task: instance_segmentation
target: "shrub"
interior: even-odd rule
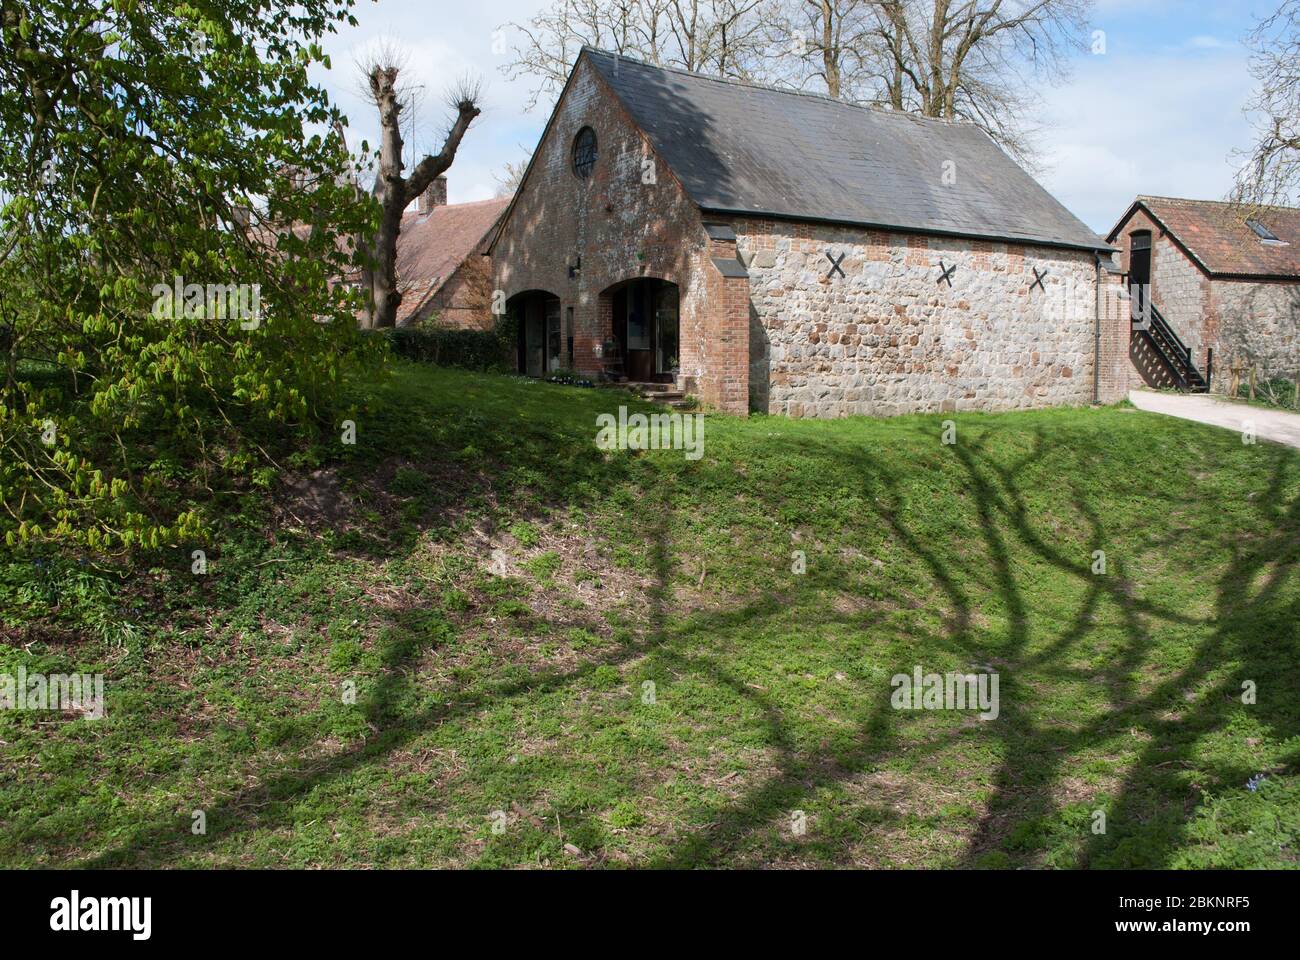
[[[1260,404],[1288,409],[1300,409],[1300,397],[1297,393],[1297,385],[1300,380],[1280,379],[1260,381],[1254,385],[1254,400]],[[1238,387],[1238,399],[1251,399],[1251,386],[1247,383],[1243,383]]]
[[[491,331],[453,329],[431,326],[390,328],[379,332],[384,338],[395,355],[411,360],[443,366],[456,367],[482,372],[502,372],[512,369],[513,340],[507,340],[503,324]]]
[[[309,77],[310,65],[326,60],[318,42],[350,18],[350,0],[231,0],[203,5],[139,2],[13,0],[5,4],[0,33],[0,267],[0,534],[7,545],[48,543],[115,552],[180,545],[204,539],[213,502],[221,492],[271,484],[282,454],[337,426],[349,382],[378,354],[357,335],[349,286],[330,282],[356,265],[345,238],[374,229],[376,207],[347,181],[348,156],[334,124],[343,118]]]

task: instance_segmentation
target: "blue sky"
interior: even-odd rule
[[[1253,87],[1241,41],[1257,18],[1274,10],[1279,0],[1097,0],[1095,27],[1105,33],[1105,53],[1077,56],[1068,82],[1045,90],[1039,142],[1045,165],[1038,178],[1070,209],[1098,232],[1105,232],[1138,193],[1220,199],[1232,182],[1231,151],[1251,144],[1250,126],[1242,111]],[[520,159],[535,143],[547,118],[542,111],[524,112],[528,84],[505,80],[498,68],[507,58],[493,51],[493,32],[508,20],[523,21],[543,5],[542,0],[495,0],[491,3],[449,3],[445,0],[361,0],[354,9],[360,26],[346,29],[327,44],[334,68],[317,75],[349,116],[350,139],[376,141],[374,111],[357,96],[354,60],[379,39],[395,40],[409,51],[408,73],[426,87],[427,101],[417,116],[421,147],[436,147],[444,130],[441,94],[458,77],[471,73],[485,80],[484,114],[470,131],[448,176],[452,203],[492,197],[503,164]]]

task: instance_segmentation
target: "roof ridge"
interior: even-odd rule
[[[1139,195],[1137,199],[1146,200],[1160,200],[1172,202],[1223,205],[1238,205],[1237,201],[1211,200],[1207,200],[1185,197],[1175,197],[1164,195]]]
[[[510,197],[494,197],[476,201],[465,201],[458,203],[439,204],[430,209],[449,208],[475,206],[497,203],[509,202]]]
[[[1138,195],[1137,200],[1167,201],[1177,203],[1212,205],[1226,207],[1235,207],[1248,209],[1298,211],[1300,207],[1294,207],[1278,204],[1258,204],[1247,201],[1221,200],[1204,200],[1192,198],[1157,195]]]
[[[408,208],[403,210],[403,216],[427,216],[438,210],[457,209],[469,207],[477,207],[492,204],[509,204],[511,197],[495,197],[477,201],[468,201],[457,203],[438,204],[423,212]]]
[[[672,73],[734,87],[741,87],[822,101],[831,104],[859,109],[887,116],[921,122],[929,122],[952,126],[972,127],[982,129],[978,125],[966,120],[932,117],[882,106],[861,103],[834,98],[826,94],[797,90],[746,80],[725,78],[677,67],[651,63],[640,58],[584,44],[580,52],[594,53],[668,73]]]
[[[697,207],[713,214],[790,219],[1003,240],[1093,251],[1112,249],[1028,174],[978,124],[932,118],[832,99],[823,95],[704,75],[673,67],[658,66],[586,45],[579,55],[562,100],[584,64],[623,105],[631,122],[643,130]],[[982,171],[958,189],[937,197],[915,168],[927,152],[943,152]]]

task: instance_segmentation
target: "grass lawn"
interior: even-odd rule
[[[0,671],[104,672],[107,718],[0,710],[0,863],[4,866],[437,866],[1294,867],[1300,844],[1300,453],[1268,444],[1243,446],[1238,434],[1123,408],[956,416],[957,443],[941,444],[944,416],[825,422],[709,417],[701,460],[670,451],[607,454],[595,449],[595,414],[637,404],[625,395],[403,364],[356,419],[357,445],[332,449],[284,490],[234,501],[204,576],[191,575],[189,546],[127,576],[68,561],[0,561]],[[890,677],[924,670],[997,673],[1001,715],[985,722],[971,710],[894,710]],[[806,574],[792,573],[793,552],[806,556]]]

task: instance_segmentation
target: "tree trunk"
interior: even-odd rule
[[[822,46],[824,73],[829,96],[833,99],[840,99],[841,89],[839,58],[840,52],[836,40],[834,18],[830,0],[821,0],[822,36]]]
[[[394,327],[402,298],[396,273],[396,252],[403,210],[449,167],[469,125],[481,113],[476,104],[477,90],[464,90],[458,96],[456,119],[438,155],[426,155],[413,169],[409,178],[403,178],[401,115],[402,106],[397,89],[397,69],[390,66],[375,66],[369,76],[371,94],[379,112],[381,128],[379,168],[372,191],[381,208],[381,222],[369,249],[370,263],[361,275],[369,290],[369,310],[361,322],[364,328]]]

